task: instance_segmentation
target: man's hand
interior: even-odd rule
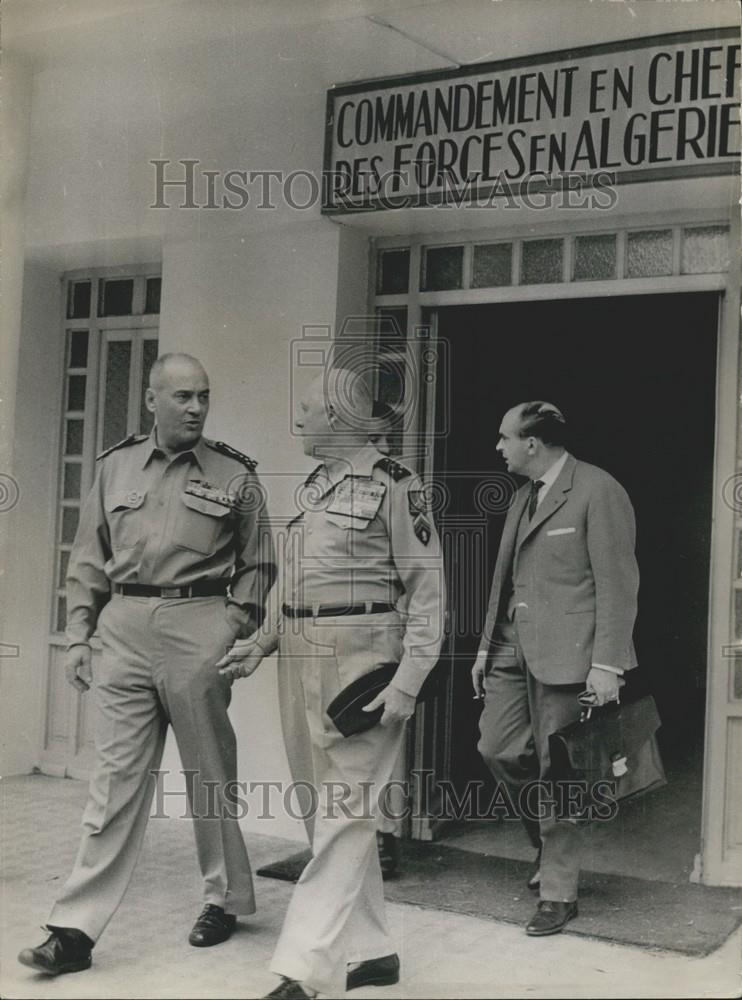
[[[234,680],[240,677],[248,677],[255,671],[262,661],[265,655],[264,651],[258,643],[252,640],[237,640],[231,648],[216,664],[220,674]]]
[[[92,684],[92,649],[87,645],[78,644],[71,647],[65,654],[65,671],[67,681],[81,693],[87,692]]]
[[[472,683],[476,699],[484,698],[485,694],[484,687],[484,678],[486,662],[486,657],[477,655],[471,673]]]
[[[409,719],[415,711],[416,698],[389,684],[379,693],[375,699],[363,708],[364,711],[370,712],[383,705],[384,711],[380,721],[383,727]]]
[[[248,622],[250,616],[248,613],[233,603],[227,603],[225,609],[225,616],[233,631],[234,636],[238,637]]]
[[[618,699],[619,688],[624,682],[618,674],[596,667],[591,667],[586,680],[586,689],[595,693],[599,706]]]

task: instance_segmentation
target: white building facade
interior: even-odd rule
[[[558,396],[595,432],[583,444],[595,460],[636,483],[640,538],[648,566],[644,642],[673,745],[697,737],[703,762],[702,829],[694,877],[711,884],[742,885],[742,506],[742,441],[739,429],[739,11],[735,2],[631,3],[533,0],[261,4],[124,2],[25,5],[15,0],[6,12],[6,138],[3,352],[2,683],[4,773],[42,772],[83,778],[89,769],[91,723],[88,703],[65,684],[61,669],[65,564],[97,452],[130,432],[148,428],[141,400],[148,366],[159,351],[184,350],[201,358],[212,379],[212,404],[207,433],[256,457],[277,528],[291,515],[294,491],[310,468],[291,432],[298,392],[326,358],[333,338],[350,328],[364,330],[387,375],[379,384],[403,413],[398,451],[429,477],[455,482],[440,520],[472,549],[449,549],[449,567],[480,560],[471,585],[487,578],[487,504],[472,513],[461,498],[467,473],[486,481],[509,384]],[[457,725],[476,727],[462,706],[458,679],[476,623],[458,626],[467,585],[455,584],[448,672],[437,701],[418,711],[407,762],[459,783],[473,768],[470,751],[459,751]],[[242,778],[287,781],[272,663],[235,687],[233,709]],[[249,828],[299,838],[302,825],[279,809],[268,830],[256,809],[244,820]],[[651,481],[677,477],[684,436],[690,453],[664,514]],[[373,178],[406,170],[412,178],[380,193]],[[412,837],[436,836],[436,823],[420,818],[407,825]],[[571,193],[544,177],[587,177]],[[390,336],[373,336],[373,315],[386,320]],[[466,423],[468,397],[481,400]],[[553,352],[547,335],[564,334]],[[172,746],[165,766],[179,768]]]

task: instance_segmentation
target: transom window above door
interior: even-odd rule
[[[418,268],[412,266],[410,246],[390,246],[379,249],[376,258],[376,299],[381,303],[393,296],[405,296],[413,292],[430,292],[612,280],[727,272],[730,259],[729,226],[722,224],[669,225],[562,236],[544,236],[505,240],[496,239],[421,245]]]

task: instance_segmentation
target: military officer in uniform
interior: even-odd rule
[[[406,467],[383,455],[367,440],[372,401],[364,382],[347,370],[334,370],[314,380],[297,423],[305,452],[322,460],[304,485],[300,512],[288,529],[282,621],[231,651],[222,662],[227,675],[249,676],[267,653],[279,648],[279,670],[297,672],[311,746],[317,806],[313,832],[313,855],[297,884],[270,967],[283,978],[271,997],[302,998],[320,993],[337,996],[345,989],[398,982],[399,962],[386,926],[376,833],[376,810],[401,749],[406,720],[413,714],[418,692],[438,656],[443,635],[444,591],[441,545],[425,504],[421,481]],[[325,710],[342,688],[388,661],[398,664],[394,678],[367,708],[383,707],[382,722],[365,732],[344,738],[334,727]],[[404,595],[405,613],[397,608]]]
[[[301,678],[288,659],[284,658],[279,662],[278,677],[279,706],[285,747],[290,766],[292,781],[297,785],[296,794],[302,797],[298,812],[303,816],[310,845],[313,838],[314,815],[308,787],[313,781],[312,744],[308,726]],[[377,812],[377,845],[382,876],[384,880],[398,875],[401,854],[402,818],[405,806],[402,788],[405,777],[405,755],[403,747],[394,769],[385,807]],[[384,413],[373,420],[377,425],[367,439],[381,455],[390,455],[389,428],[394,415],[387,407]]]
[[[71,685],[83,693],[93,685],[90,638],[97,629],[103,649],[94,684],[96,710],[95,759],[78,858],[48,920],[49,937],[43,945],[20,952],[19,960],[37,971],[53,974],[85,970],[91,963],[91,950],[118,906],[130,880],[144,834],[154,788],[152,772],[159,768],[168,724],[172,724],[182,761],[193,816],[198,859],[204,882],[204,907],[188,939],[193,946],[209,946],[229,938],[237,915],[255,912],[251,873],[244,842],[230,802],[230,783],[236,780],[236,740],[227,714],[231,682],[219,673],[215,664],[238,636],[249,636],[263,620],[265,597],[274,580],[273,549],[253,460],[228,446],[201,436],[209,407],[209,382],[201,363],[186,354],[166,354],[153,363],[145,403],[156,419],[151,435],[129,437],[100,456],[94,485],[85,503],[70,558],[67,585],[68,610],[66,672]]]
[[[403,747],[394,769],[387,803],[388,807],[378,812],[377,819],[377,844],[382,875],[383,880],[391,879],[399,875],[401,866],[401,841],[403,830],[401,817],[404,810],[404,798],[402,790],[406,772],[405,752]],[[383,404],[374,409],[378,426],[369,436],[369,440],[382,455],[389,455],[393,452],[392,433],[395,425],[399,419],[391,407]]]

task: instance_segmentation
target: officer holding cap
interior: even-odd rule
[[[307,730],[311,741],[316,807],[312,844],[313,854],[296,887],[270,967],[283,978],[270,997],[302,998],[321,993],[335,996],[359,986],[397,983],[400,964],[387,930],[376,836],[376,812],[401,750],[406,720],[413,714],[419,689],[437,659],[443,635],[444,591],[441,549],[420,481],[407,467],[381,454],[368,440],[371,398],[363,380],[348,370],[335,369],[317,378],[303,402],[297,425],[305,453],[322,459],[300,492],[301,511],[288,528],[282,622],[256,635],[254,644],[232,650],[221,663],[231,676],[249,676],[267,653],[279,648],[279,672],[298,672]],[[330,721],[325,709],[342,689],[386,662],[399,664],[392,681],[366,708],[384,707],[380,725],[344,738]],[[296,722],[296,713],[284,722],[285,731]],[[397,606],[404,594],[404,614]]]
[[[210,946],[230,937],[237,915],[255,912],[251,873],[245,846],[231,803],[229,782],[236,782],[236,740],[227,714],[231,682],[217,671],[216,663],[237,637],[250,635],[262,622],[265,597],[275,577],[273,549],[254,461],[229,446],[201,437],[209,406],[209,381],[201,363],[187,354],[166,354],[153,363],[145,405],[156,417],[151,435],[129,437],[100,456],[95,481],[84,506],[70,558],[67,582],[68,624],[67,678],[76,689],[87,692],[92,683],[91,635],[97,630],[103,647],[94,690],[96,710],[95,760],[79,852],[73,869],[48,919],[49,938],[43,945],[20,952],[19,960],[37,971],[55,975],[89,968],[92,948],[125,894],[142,842],[154,789],[152,773],[159,768],[168,724],[172,724],[185,773],[204,888],[204,908],[188,938],[194,946]]]

